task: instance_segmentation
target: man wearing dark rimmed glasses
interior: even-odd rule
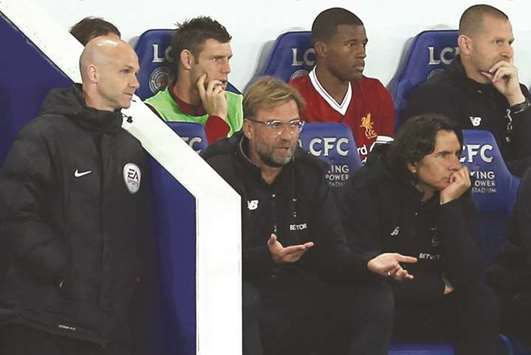
[[[244,120],[242,132],[209,146],[202,154],[205,159],[242,197],[243,287],[243,336],[244,354],[306,355],[311,354],[346,354],[350,350],[350,354],[387,354],[388,329],[391,325],[392,295],[382,278],[369,272],[400,280],[411,277],[398,262],[415,262],[416,259],[393,253],[377,255],[369,253],[365,255],[355,254],[347,246],[333,196],[324,178],[327,167],[322,161],[304,152],[298,145],[299,133],[303,125],[299,115],[304,104],[297,90],[274,78],[266,77],[254,83],[246,92],[243,100]],[[340,286],[357,289],[349,302],[360,307],[354,328],[350,331],[350,310],[341,309],[344,319],[348,318],[345,328],[338,329],[338,290]],[[332,339],[332,335],[340,332],[347,336]],[[353,281],[363,279],[364,283]]]

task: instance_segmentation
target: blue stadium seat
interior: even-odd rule
[[[3,161],[10,147],[18,132],[24,125],[37,116],[44,98],[52,88],[67,87],[71,86],[71,80],[42,54],[38,48],[1,13],[0,14],[0,36],[4,50],[4,55],[0,55],[0,81],[0,166]]]
[[[300,144],[303,149],[311,154],[320,158],[330,163],[330,168],[326,175],[326,179],[330,186],[337,187],[342,186],[348,179],[361,165],[361,163],[351,129],[340,123],[307,123],[301,132],[300,137]]]
[[[388,354],[391,355],[455,355],[454,348],[450,343],[427,343],[423,344],[403,343],[396,343],[391,345]],[[514,346],[511,340],[507,337],[503,335],[500,335],[496,350],[496,353],[500,355],[530,355],[527,353],[514,353]]]
[[[161,295],[160,308],[162,312],[162,346],[165,354],[196,354],[196,279],[195,275],[196,265],[196,212],[195,207],[196,201],[193,195],[167,172],[168,171],[155,160],[150,158],[153,207],[153,222],[154,230],[159,246]]]
[[[144,100],[152,96],[166,86],[171,77],[171,72],[169,68],[169,63],[166,54],[170,45],[174,30],[170,29],[152,29],[144,32],[139,38],[135,46],[135,50],[139,58],[140,68],[138,79],[140,83],[140,87],[135,94]],[[227,89],[229,91],[240,93],[239,90],[229,83]]]
[[[511,337],[509,341],[511,342],[512,347],[512,351],[511,355],[531,355],[531,347],[521,340],[514,337]]]
[[[270,53],[262,71],[259,72],[259,75],[269,75],[274,76],[282,80],[287,82],[293,77],[307,74],[313,67],[315,63],[315,53],[311,43],[311,31],[294,31],[292,32],[287,32],[279,36],[274,43]]]
[[[452,345],[448,344],[437,344],[392,344],[389,350],[389,355],[454,355],[454,350]]]
[[[446,65],[450,64],[458,53],[457,40],[458,34],[458,30],[432,30],[421,32],[414,38],[403,56],[397,72],[389,84],[389,88],[395,105],[396,112],[400,113],[406,105],[407,96],[412,89],[426,80],[431,75],[434,70],[443,68]],[[401,123],[397,122],[397,126]]]
[[[473,178],[472,195],[479,209],[480,218],[479,225],[480,245],[488,262],[492,262],[505,238],[505,226],[515,201],[520,179],[510,173],[502,157],[493,135],[489,131],[481,130],[464,130],[464,148],[461,160],[469,167]]]
[[[208,142],[205,131],[203,125],[197,123],[185,122],[166,122],[170,128],[184,140],[194,150],[199,153],[203,150],[208,146]]]
[[[152,29],[143,33],[139,38],[135,46],[135,50],[139,58],[140,70],[138,77],[140,83],[140,87],[136,93],[140,98],[145,99],[152,96],[168,83],[170,76],[170,71],[166,64],[166,51],[171,41],[173,31],[169,29]]]

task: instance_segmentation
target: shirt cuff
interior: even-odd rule
[[[221,139],[226,137],[230,130],[230,128],[226,121],[218,116],[213,115],[209,116],[205,125],[205,130],[207,137],[208,143],[211,144]]]

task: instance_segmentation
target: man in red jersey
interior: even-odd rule
[[[313,22],[312,29],[312,41],[316,56],[316,65],[309,75],[293,79],[289,83],[298,89],[304,98],[307,104],[302,116],[307,122],[340,122],[350,127],[356,141],[361,160],[365,161],[367,156],[378,136],[393,136],[395,121],[395,115],[392,100],[388,92],[379,80],[363,76],[366,53],[367,38],[363,22],[351,12],[342,8],[330,8],[320,13]]]

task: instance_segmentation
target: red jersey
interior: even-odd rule
[[[378,136],[394,136],[395,120],[395,114],[392,99],[389,93],[379,80],[365,77],[359,80],[351,82],[342,103],[337,103],[325,90],[317,79],[314,68],[309,74],[290,80],[289,84],[298,89],[306,102],[305,109],[302,113],[302,119],[308,122],[332,122],[343,123],[351,128],[357,145],[360,157],[363,163],[374,142]]]

